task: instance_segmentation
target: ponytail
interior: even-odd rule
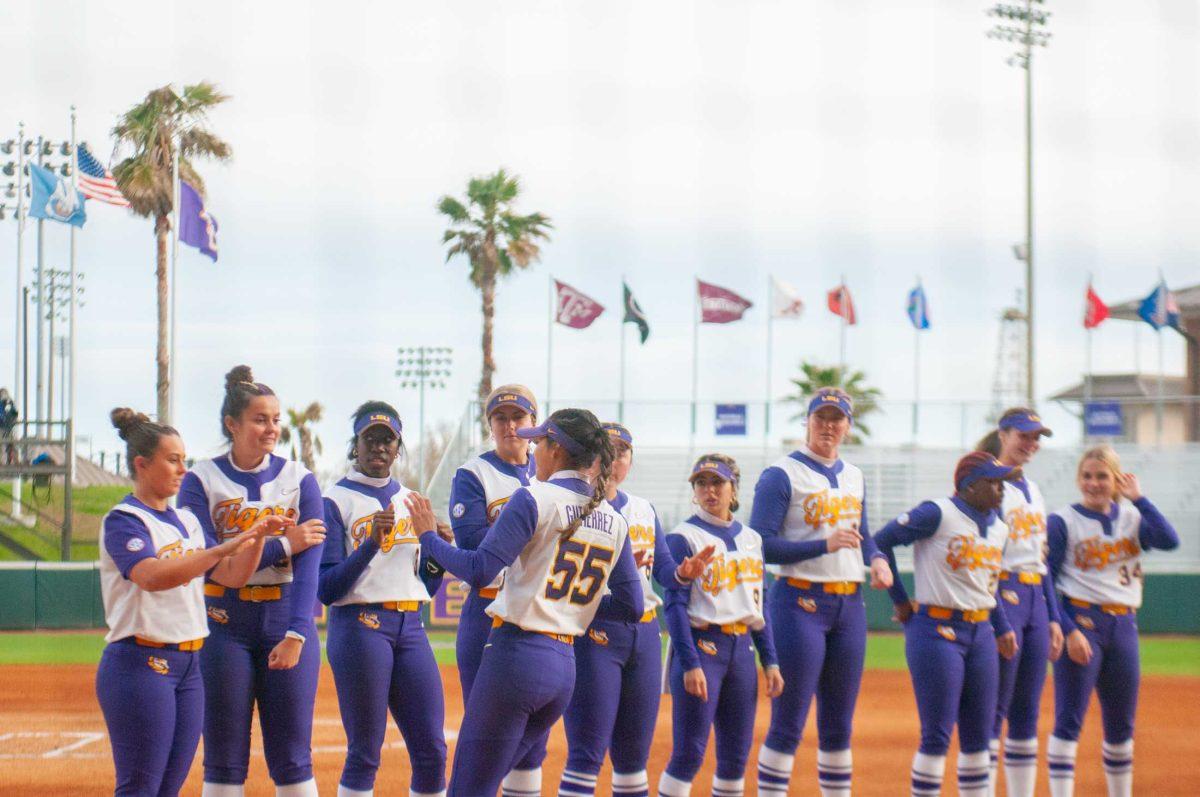
[[[598,462],[600,466],[593,485],[593,494],[582,507],[580,513],[567,526],[559,531],[562,540],[570,539],[586,517],[593,513],[605,499],[615,457],[615,449],[608,433],[592,413],[583,409],[563,409],[552,413],[549,419],[584,450],[572,458],[571,464],[574,468],[583,470]]]
[[[171,426],[151,421],[147,415],[135,411],[128,407],[114,408],[110,414],[110,419],[120,438],[126,442],[126,459],[131,476],[136,477],[135,462],[136,457],[151,458],[157,450],[161,439],[166,436],[178,436],[178,432]]]

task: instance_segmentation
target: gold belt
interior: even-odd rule
[[[256,585],[241,588],[237,590],[237,596],[241,601],[256,602],[266,602],[280,600],[282,596],[281,585]],[[229,588],[208,581],[204,586],[204,595],[212,597],[223,597]]]
[[[379,604],[383,609],[404,612],[419,611],[422,602],[413,600],[408,601],[384,601]]]
[[[156,641],[141,637],[135,636],[134,640],[137,645],[152,648],[170,648],[188,652],[200,650],[203,646],[205,640],[202,638],[190,640],[178,643],[165,643]]]
[[[1120,604],[1093,604],[1085,601],[1069,598],[1068,602],[1075,607],[1095,610],[1112,615],[1125,615],[1130,613],[1134,610],[1128,606]]]
[[[575,637],[568,634],[560,634],[542,631],[534,631],[522,628],[518,625],[507,622],[498,617],[494,617],[492,627],[497,628],[505,625],[517,628],[528,633],[537,633],[568,645],[573,645]]]
[[[979,623],[988,620],[990,615],[990,610],[985,609],[973,610],[959,610],[936,606],[926,605],[918,605],[918,611],[922,611],[931,618],[945,620],[959,620],[971,623]]]
[[[1034,572],[1019,571],[1015,572],[1006,571],[1002,571],[999,576],[1003,581],[1015,577],[1021,584],[1034,585],[1042,584],[1043,578],[1042,574]]]
[[[859,588],[859,582],[849,581],[821,582],[813,582],[805,579],[787,578],[786,580],[789,585],[800,589],[819,589],[827,593],[841,595],[849,595],[856,594]]]

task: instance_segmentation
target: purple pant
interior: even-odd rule
[[[671,657],[670,686],[673,699],[672,714],[672,752],[666,771],[677,780],[691,782],[701,767],[711,729],[715,729],[716,777],[735,781],[743,777],[752,741],[758,686],[754,652],[749,634],[731,635],[715,630],[691,630],[699,649],[700,665],[706,677],[708,700],[704,701],[686,692],[683,683],[683,668],[678,656]],[[715,653],[705,653],[700,642],[710,643]]]
[[[563,719],[569,748],[566,769],[579,773],[594,774],[600,772],[606,752],[611,752],[614,771],[622,774],[645,770],[654,733],[660,699],[661,671],[661,632],[658,622],[624,623],[606,620],[595,620],[585,635],[575,642],[576,685]]]
[[[768,610],[785,685],[783,693],[772,701],[770,727],[765,741],[766,747],[788,754],[794,753],[799,743],[813,696],[817,695],[817,728],[820,750],[838,751],[850,748],[853,716],[861,681],[866,649],[866,614],[862,592],[846,596],[825,593],[822,589],[800,589],[779,578],[771,588]]]
[[[1091,645],[1093,655],[1089,663],[1082,666],[1072,662],[1065,653],[1054,665],[1055,695],[1055,736],[1072,741],[1077,740],[1086,714],[1091,693],[1095,689],[1101,707],[1104,740],[1111,744],[1123,743],[1133,737],[1140,676],[1140,663],[1136,614],[1110,615],[1098,610],[1078,608],[1063,600],[1063,611],[1069,612]]]
[[[484,649],[492,630],[493,618],[485,613],[493,599],[480,597],[477,590],[472,589],[464,603],[459,620],[456,641],[456,654],[464,705],[466,705],[482,660]],[[546,756],[549,731],[547,728],[546,738],[532,745],[527,753],[514,765],[513,769],[530,770],[540,768]]]
[[[112,745],[116,775],[115,795],[146,797],[177,795],[184,784],[198,746],[203,719],[203,685],[198,654],[191,652],[139,646],[128,637],[108,645],[104,650],[96,677],[96,689]]]
[[[284,584],[280,600],[255,603],[238,599],[236,590],[226,590],[224,597],[206,597],[210,619],[210,636],[200,654],[205,690],[204,734],[204,781],[221,784],[243,784],[248,772],[252,715],[257,702],[266,763],[273,782],[283,786],[312,779],[311,744],[313,714],[321,655],[315,623],[303,632],[306,638],[298,664],[290,670],[269,670],[267,661],[269,653],[285,635],[290,617],[290,584]],[[224,618],[225,622],[216,621],[214,615]]]
[[[573,646],[536,632],[528,632],[511,625],[504,625],[492,630],[468,698],[456,748],[448,794],[469,797],[495,794],[506,774],[537,744],[544,745],[550,729],[563,713],[570,699],[575,681],[575,663]]]
[[[1036,739],[1039,707],[1046,676],[1050,645],[1048,612],[1042,585],[1021,584],[1014,574],[999,583],[1006,615],[1016,635],[1018,651],[1013,659],[998,658],[999,678],[996,716],[992,730],[992,739],[1001,738],[1004,721],[1008,720],[1008,738],[1021,740]]]
[[[447,751],[444,735],[444,695],[439,671],[418,611],[404,612],[383,609],[377,603],[330,607],[327,653],[333,672],[343,726],[347,736],[347,756],[339,783],[349,789],[369,792],[374,786],[389,709],[404,739],[412,769],[410,789],[427,794],[444,790]]]
[[[998,655],[991,622],[972,623],[952,620],[939,620],[917,613],[905,624],[906,656],[916,698],[921,728],[920,752],[930,755],[946,755],[955,725],[958,725],[960,748],[965,754],[988,751],[990,733],[995,714],[998,676]]]

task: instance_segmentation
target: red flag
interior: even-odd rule
[[[595,319],[601,315],[604,309],[599,303],[565,283],[555,280],[557,307],[556,305],[555,321],[560,324],[577,329],[587,328]]]
[[[1090,284],[1087,289],[1085,302],[1084,327],[1090,329],[1097,327],[1106,319],[1110,316],[1110,312],[1109,308],[1094,291]]]
[[[716,285],[697,280],[697,287],[701,311],[701,322],[722,324],[740,320],[746,310],[752,307],[752,302],[745,298],[731,291]]]
[[[847,287],[843,284],[828,292],[827,297],[827,305],[830,312],[844,319],[847,325],[856,325],[856,316],[852,297]]]

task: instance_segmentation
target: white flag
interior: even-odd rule
[[[790,318],[797,318],[801,316],[804,306],[795,289],[791,285],[771,276],[772,285],[771,312],[773,317]]]

